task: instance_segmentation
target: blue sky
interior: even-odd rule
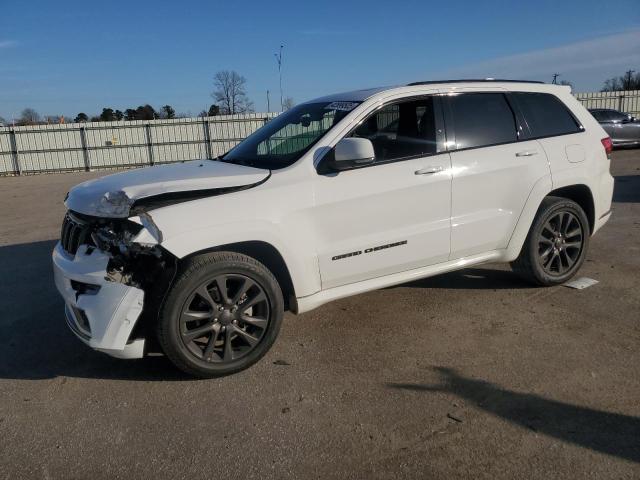
[[[551,74],[558,71],[580,91],[598,90],[605,79],[631,68],[640,71],[640,1],[620,0],[616,2],[539,0],[528,2],[472,1],[312,1],[115,1],[104,2],[72,1],[56,2],[31,0],[27,2],[5,1],[0,11],[0,115],[8,120],[28,106],[44,114],[97,114],[106,106],[123,109],[147,103],[157,107],[169,103],[179,112],[196,114],[211,104],[212,78],[217,70],[232,69],[247,77],[248,92],[258,112],[266,109],[266,89],[271,91],[272,108],[278,101],[278,76],[274,53],[284,43],[283,82],[285,94],[298,102],[337,91],[427,79],[486,76],[551,80]]]

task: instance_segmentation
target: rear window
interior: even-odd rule
[[[513,142],[517,141],[517,134],[514,115],[504,95],[500,93],[471,93],[456,95],[449,97],[454,120],[456,145],[456,149],[464,149]]]
[[[534,93],[516,92],[512,94],[516,100],[529,127],[533,138],[561,135],[580,132],[582,130],[568,109],[558,98],[553,95],[544,93]]]

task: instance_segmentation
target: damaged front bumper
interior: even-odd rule
[[[52,253],[55,284],[65,302],[65,311],[67,322],[71,330],[84,342],[93,348],[115,357],[131,359],[144,357],[145,339],[131,338],[133,329],[143,310],[145,292],[142,289],[107,279],[107,271],[110,255],[97,249],[81,245],[74,256],[67,254],[59,242]]]

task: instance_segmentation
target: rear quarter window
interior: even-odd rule
[[[529,127],[533,138],[553,136],[581,132],[582,128],[562,101],[552,94],[527,92],[514,92],[513,95]]]

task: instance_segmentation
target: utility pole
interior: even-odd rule
[[[631,84],[632,74],[635,73],[635,70],[628,70],[626,73],[626,83],[624,87],[625,90],[630,90]]]
[[[553,76],[552,84],[557,84],[557,77],[561,75],[558,73],[554,73]]]
[[[270,103],[269,90],[266,91],[267,103],[267,112],[270,112]]]
[[[274,54],[275,57],[278,65],[279,78],[280,98],[281,112],[284,111],[283,105],[283,101],[282,78],[282,54],[284,45],[280,45],[280,48],[279,53]]]

